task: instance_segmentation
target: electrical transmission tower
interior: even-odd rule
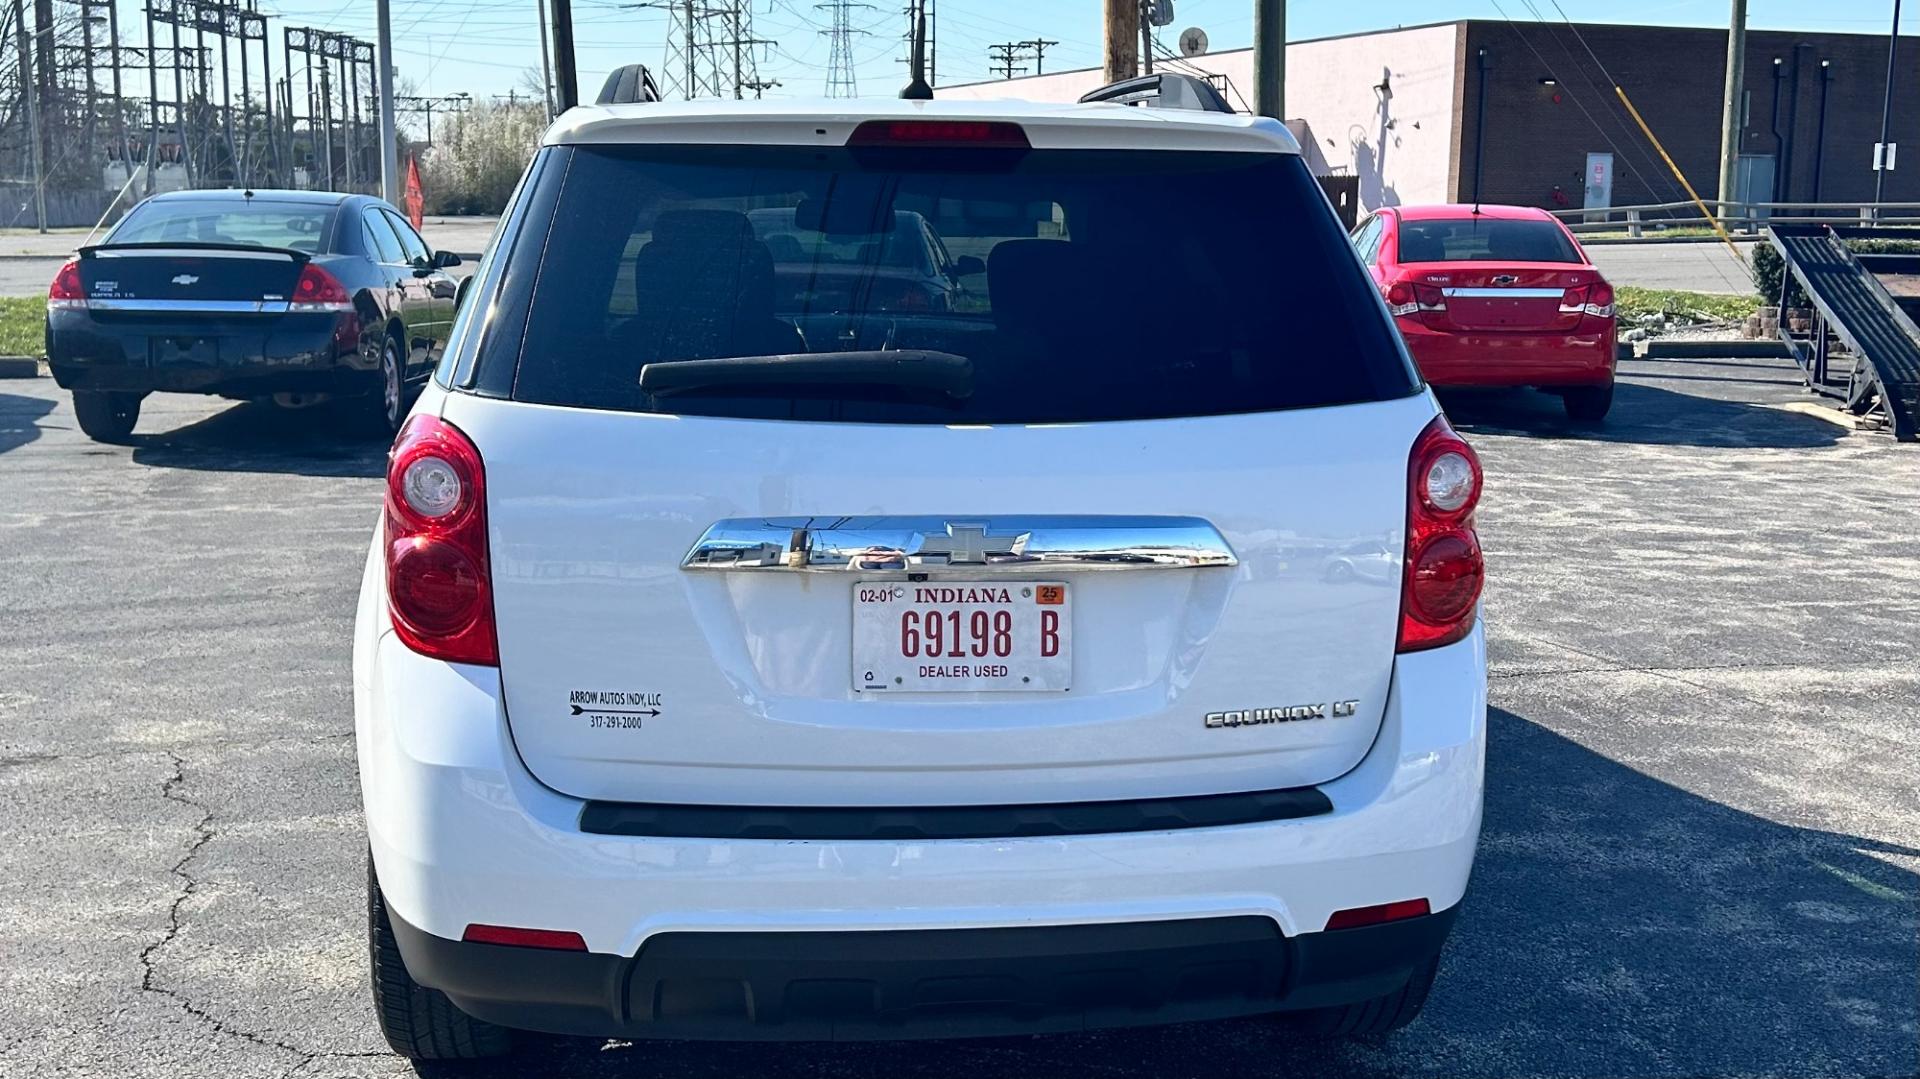
[[[645,0],[622,6],[663,10],[669,14],[662,92],[664,98],[732,97],[741,99],[750,89],[756,97],[779,83],[760,79],[754,49],[774,44],[773,40],[756,38],[752,28],[752,0]]]
[[[868,31],[851,27],[851,11],[856,8],[871,9],[872,5],[851,0],[829,0],[814,7],[832,12],[832,29],[819,31],[830,39],[830,56],[825,94],[831,98],[857,96],[857,79],[852,52],[852,39],[856,34],[865,35]]]

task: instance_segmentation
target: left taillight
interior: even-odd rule
[[[350,312],[354,310],[351,295],[337,277],[318,265],[307,263],[302,269],[295,286],[294,293],[289,303],[289,310],[299,312]]]
[[[47,304],[50,310],[62,310],[85,309],[88,304],[79,266],[78,257],[68,260],[62,265],[49,287]]]
[[[1471,631],[1485,575],[1484,560],[1473,521],[1483,483],[1482,469],[1472,448],[1451,429],[1444,416],[1436,416],[1416,440],[1409,457],[1407,529],[1398,652],[1406,653],[1458,642]]]
[[[498,656],[487,545],[483,462],[477,449],[464,433],[435,416],[416,415],[405,424],[389,456],[384,519],[384,543],[389,613],[397,635],[407,647],[423,655],[452,662],[498,666]]]

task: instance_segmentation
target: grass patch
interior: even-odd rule
[[[44,331],[46,315],[46,301],[42,296],[27,297],[0,297],[0,356],[44,358]]]
[[[1691,321],[1739,322],[1746,319],[1760,307],[1759,298],[1749,295],[1727,295],[1620,285],[1615,291],[1617,314],[1623,324],[1631,325],[1650,315],[1663,314]]]

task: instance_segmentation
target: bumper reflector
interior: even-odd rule
[[[462,941],[551,950],[586,951],[586,945],[581,935],[576,932],[471,924],[463,932]]]
[[[1427,899],[1421,898],[1359,908],[1353,908],[1334,912],[1326,926],[1327,931],[1376,925],[1430,914],[1430,905]]]

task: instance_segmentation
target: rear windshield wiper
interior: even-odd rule
[[[638,382],[642,391],[657,396],[728,387],[809,386],[874,386],[929,391],[959,400],[970,396],[973,386],[973,366],[969,357],[932,350],[904,349],[746,356],[647,363],[641,367]]]

